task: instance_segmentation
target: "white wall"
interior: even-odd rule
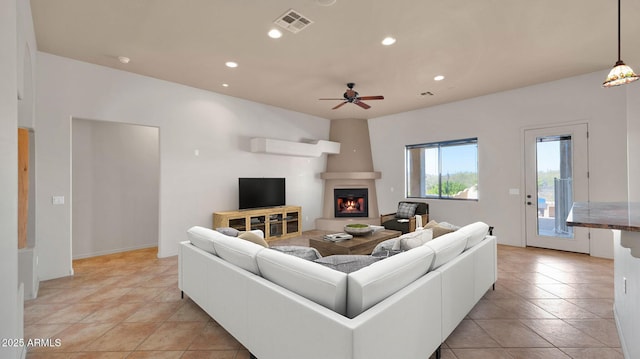
[[[634,237],[638,240],[637,234],[631,233],[626,233],[614,230],[616,236],[614,281],[615,287],[615,313],[623,351],[628,359],[640,357],[640,343],[637,339],[640,335],[640,293],[640,259],[632,256],[629,249],[620,245],[620,236]],[[640,84],[637,82],[623,87],[625,87],[627,98],[627,140],[628,162],[628,202],[640,202],[640,102],[636,99],[640,98]],[[640,218],[640,213],[629,213],[634,218]],[[626,279],[627,293],[624,292],[624,279]]]
[[[640,101],[637,100],[640,98],[640,81],[626,86],[627,94],[627,126],[628,158],[628,190],[629,194],[628,199],[631,202],[640,202]]]
[[[37,253],[35,229],[35,222],[37,211],[35,199],[37,195],[37,185],[35,179],[35,174],[37,170],[35,166],[35,143],[34,139],[35,117],[35,54],[37,48],[30,4],[28,0],[17,0],[17,7],[17,79],[18,111],[18,127],[29,129],[29,185],[27,239],[27,248],[21,249],[18,254],[18,270],[19,274],[18,281],[24,285],[24,297],[28,299],[34,298],[37,294],[39,283],[37,271]]]
[[[34,68],[35,61],[32,51],[36,50],[36,45],[29,0],[0,0],[0,74],[0,136],[0,192],[2,196],[0,203],[0,274],[0,338],[22,338],[24,329],[23,312],[23,288],[18,280],[17,217],[17,131],[19,120],[21,125],[33,124],[32,119],[34,99],[33,93],[35,77]],[[22,358],[26,353],[24,348],[0,347],[0,358]]]
[[[157,246],[158,242],[159,214],[159,128],[153,127],[76,119],[72,120],[72,255],[74,259]]]
[[[0,338],[21,338],[22,330],[18,316],[18,297],[17,214],[17,110],[17,75],[18,71],[16,47],[17,31],[17,9],[15,0],[0,0],[0,67],[0,132],[0,190],[1,195],[0,208],[0,274]],[[17,358],[17,349],[0,347],[0,358]]]
[[[614,278],[614,293],[615,301],[614,305],[615,317],[622,349],[626,359],[640,358],[640,342],[637,341],[640,336],[640,304],[640,259],[632,256],[629,249],[621,245],[621,239],[626,240],[639,241],[640,237],[637,232],[628,232],[617,230],[612,230],[614,235],[615,243]],[[626,292],[624,282],[626,278]]]
[[[377,181],[377,191],[381,213],[392,213],[404,195],[404,146],[410,144],[478,137],[479,161],[479,201],[429,200],[431,219],[461,224],[482,220],[493,226],[500,243],[518,246],[524,246],[524,200],[523,129],[570,123],[587,122],[590,130],[589,153],[576,155],[589,156],[590,172],[590,186],[589,193],[591,201],[625,201],[627,196],[626,167],[626,121],[624,88],[602,89],[600,85],[606,72],[590,74],[405,113],[370,119],[369,124],[375,170],[383,172],[382,179]],[[611,230],[592,230],[591,253],[598,256],[612,257],[613,251]],[[520,195],[509,195],[510,188],[520,188]]]
[[[158,127],[160,131],[160,203],[159,256],[177,255],[178,242],[184,240],[186,230],[193,225],[212,226],[212,212],[237,208],[237,177],[287,177],[287,204],[303,206],[303,230],[313,229],[313,219],[321,216],[322,184],[318,174],[325,169],[326,157],[306,158],[250,153],[250,137],[265,137],[296,141],[304,139],[328,139],[330,121],[323,119],[210,92],[39,52],[37,60],[38,75],[36,116],[37,120],[37,179],[39,188],[37,230],[40,253],[40,276],[43,280],[71,274],[71,211],[68,199],[71,193],[71,118],[130,123]],[[65,195],[66,205],[51,205],[51,195]]]

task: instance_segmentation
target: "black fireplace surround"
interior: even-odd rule
[[[368,188],[347,188],[345,189],[334,189],[334,215],[336,218],[347,217],[368,217]]]

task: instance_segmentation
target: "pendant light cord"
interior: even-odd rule
[[[622,61],[621,60],[621,8],[621,0],[618,0],[618,62]]]

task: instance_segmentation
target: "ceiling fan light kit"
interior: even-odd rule
[[[359,96],[359,93],[353,89],[355,83],[347,83],[347,89],[344,93],[342,98],[321,98],[318,100],[339,100],[344,101],[331,109],[334,110],[342,106],[347,103],[352,103],[364,109],[369,109],[371,106],[361,101],[364,100],[383,100],[384,96],[380,95],[372,96]]]
[[[601,86],[607,88],[617,86],[630,83],[635,81],[639,79],[638,75],[635,74],[634,71],[621,60],[621,8],[620,4],[621,0],[618,0],[618,60],[612,69],[609,73],[605,81]]]

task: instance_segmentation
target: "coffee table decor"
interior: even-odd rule
[[[349,234],[345,233],[335,233],[331,234],[327,234],[323,236],[323,239],[329,241],[334,242],[338,242],[351,239],[353,238],[353,236]]]
[[[396,238],[403,234],[401,231],[385,230],[377,231],[365,236],[353,236],[353,238],[349,240],[339,241],[331,241],[324,238],[324,234],[333,234],[335,233],[320,231],[320,235],[309,238],[309,246],[317,249],[323,257],[338,254],[351,254],[370,255],[378,243],[391,238]]]
[[[355,236],[361,236],[369,234],[373,232],[373,228],[372,228],[367,224],[347,224],[349,225],[345,225],[344,230],[345,232]]]

